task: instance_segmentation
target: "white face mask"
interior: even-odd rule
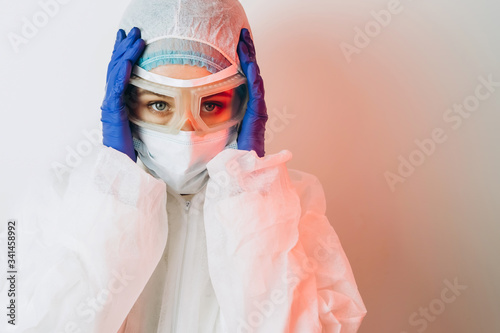
[[[138,153],[139,158],[155,177],[162,179],[174,192],[181,194],[193,194],[199,192],[209,179],[206,164],[219,153],[225,149],[230,148],[237,149],[237,125],[220,131],[200,136],[196,135],[194,131],[181,131],[177,134],[167,134],[133,124],[132,129],[134,146]]]

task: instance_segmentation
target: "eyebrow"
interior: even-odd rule
[[[142,89],[138,90],[138,95],[152,95],[160,97],[170,97],[168,96],[159,94],[151,91],[145,90],[141,88]]]

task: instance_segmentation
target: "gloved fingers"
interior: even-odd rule
[[[131,61],[128,60],[124,60],[119,72],[118,75],[115,86],[115,93],[120,95],[121,96],[125,90],[128,84],[132,69],[132,65]]]
[[[264,99],[265,95],[265,91],[264,87],[263,80],[260,74],[260,69],[257,63],[253,62],[248,65],[246,75],[249,87],[249,95],[250,93],[249,99]]]
[[[120,43],[117,47],[115,54],[113,56],[112,61],[114,60],[115,61],[122,57],[127,51],[137,40],[141,38],[141,33],[139,29],[135,27],[131,29],[131,30],[126,38],[120,42]]]
[[[247,78],[249,87],[249,96],[250,100],[255,99],[264,99],[265,92],[262,78],[260,74],[260,69],[256,61],[255,53],[255,49],[249,31],[246,29],[242,29],[238,46],[238,53],[243,72]]]
[[[248,66],[248,64],[250,61],[249,50],[247,44],[243,41],[240,40],[238,44],[238,46],[237,50],[241,65],[242,69],[245,71]]]
[[[255,48],[248,29],[242,29],[241,32],[237,50],[243,72],[247,78],[248,86],[249,98],[246,111],[240,127],[238,138],[238,148],[245,150],[255,150],[259,158],[265,155],[264,143],[265,125],[268,119],[267,109],[265,101],[265,93],[263,80],[260,74],[260,69],[257,63]]]
[[[118,102],[117,104],[117,108],[124,105],[123,98],[124,93],[129,82],[130,77],[132,69],[132,64],[129,60],[125,60],[119,71],[113,87],[113,93],[115,97],[114,100]],[[120,118],[124,121],[124,120],[128,118],[126,114],[122,114]]]
[[[106,78],[106,82],[110,81],[109,80],[110,74],[114,66],[116,65],[114,61],[116,51],[121,42],[126,38],[125,31],[124,33],[123,29],[119,29],[117,33],[115,43],[114,45],[110,63],[109,62]]]
[[[243,65],[247,66],[251,62],[256,62],[256,54],[254,44],[251,38],[249,31],[244,27],[241,31],[238,46],[238,54],[243,68]]]
[[[109,112],[115,112],[118,110],[122,113],[124,104],[123,99],[123,95],[128,84],[130,76],[132,69],[132,63],[128,60],[120,61],[120,65],[115,68],[113,73],[110,76],[110,80],[107,84],[106,89],[106,97],[103,104],[103,108]],[[127,119],[127,114],[114,115],[119,117],[120,121]]]
[[[119,29],[117,33],[117,34],[113,50],[113,54],[115,53],[119,45],[126,37],[125,31],[123,29]]]
[[[145,47],[145,41],[142,39],[137,39],[134,43],[125,53],[122,57],[123,60],[128,60],[134,64],[139,58],[143,51]]]
[[[107,79],[114,75],[111,73],[121,70],[123,65],[123,61],[129,61],[134,64],[138,59],[142,53],[145,47],[145,41],[140,38],[136,39],[132,33],[135,31],[139,31],[139,37],[140,33],[139,29],[135,28],[136,30],[132,29],[129,36],[133,36],[129,39],[124,39],[118,47],[118,51],[114,55],[112,60],[109,66]],[[126,47],[124,53],[119,56],[120,52],[123,47]],[[126,79],[126,83],[128,83],[128,77],[124,79]],[[130,44],[132,40],[134,40],[133,44]]]
[[[246,112],[243,119],[244,123],[247,120],[251,119],[256,118],[267,121],[268,118],[267,107],[264,99],[254,99],[248,101],[247,106]]]
[[[106,77],[106,81],[108,82],[113,72],[119,68],[121,58],[130,48],[134,46],[141,34],[139,28],[132,28],[128,36],[125,35],[125,33],[121,28],[117,33],[117,37],[115,43],[113,52],[110,63],[109,63]]]
[[[238,135],[238,149],[245,150],[254,150],[260,158],[261,157],[265,156],[265,124],[268,119],[262,119],[258,117],[249,117],[243,121],[240,127]]]
[[[114,82],[108,84],[111,84],[112,90],[110,91],[108,90],[109,86],[107,86],[106,91],[110,94],[116,98],[120,94],[124,91],[128,83],[129,82],[132,64],[134,64],[140,56],[144,50],[145,44],[144,40],[138,39],[126,52],[120,59],[114,62],[114,67],[108,71],[108,82],[110,79]]]
[[[140,56],[144,49],[146,43],[140,38],[141,34],[139,28],[133,28],[127,36],[124,31],[120,29],[117,34],[112,56],[108,68],[106,87],[106,94],[101,107],[102,110],[101,119],[103,126],[103,144],[113,148],[126,154],[134,161],[136,161],[136,154],[134,150],[126,106],[124,100],[124,93],[128,84],[132,70],[133,65]]]
[[[268,119],[267,110],[265,100],[265,92],[263,80],[260,74],[260,68],[256,62],[252,62],[247,65],[245,74],[247,78],[248,83],[249,99],[247,104],[247,108],[245,118],[249,119],[249,117],[256,116],[263,119]]]

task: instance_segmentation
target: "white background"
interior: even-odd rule
[[[348,62],[339,45],[343,42],[353,44],[355,29],[373,20],[370,12],[387,8],[389,0],[346,1],[334,0],[249,0],[242,2],[252,25],[259,64],[266,86],[266,98],[271,118],[276,126],[268,133],[267,154],[289,149],[295,156],[288,166],[318,175],[324,187],[328,206],[327,215],[338,234],[349,259],[368,312],[360,333],[422,332],[437,333],[500,333],[500,272],[498,261],[500,250],[500,139],[499,123],[500,88],[454,131],[441,118],[447,109],[473,93],[479,76],[491,75],[500,82],[500,27],[498,2],[484,0],[400,1],[404,9]],[[0,91],[2,164],[0,175],[0,221],[16,217],[13,206],[23,190],[48,177],[56,179],[54,163],[65,164],[70,152],[86,145],[84,131],[100,131],[100,105],[103,97],[106,71],[119,21],[127,1],[70,0],[16,52],[8,38],[9,33],[21,34],[24,16],[29,20],[42,9],[37,1],[2,1],[0,8]],[[386,171],[397,172],[399,154],[407,158],[417,147],[413,140],[428,138],[435,127],[447,128],[447,139],[393,192],[383,176]],[[443,281],[455,281],[468,287],[450,303],[443,303],[441,296],[446,286]],[[430,306],[433,320],[411,324],[409,320],[413,313]],[[292,114],[294,119],[279,118],[284,113]]]

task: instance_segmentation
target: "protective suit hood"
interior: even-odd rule
[[[201,0],[132,0],[125,12],[120,23],[120,28],[127,32],[134,27],[138,27],[141,31],[143,39],[149,44],[159,40],[173,38],[195,41],[208,44],[220,52],[233,65],[240,66],[237,50],[241,29],[246,28],[251,32],[247,17],[242,6],[238,0],[215,0],[211,1]]]

